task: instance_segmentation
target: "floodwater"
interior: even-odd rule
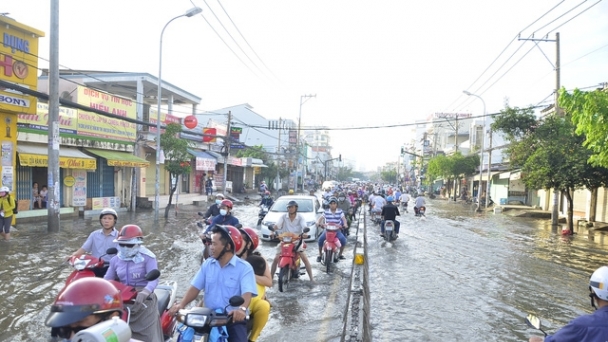
[[[0,319],[0,341],[43,341],[48,337],[49,329],[43,325],[49,309],[71,271],[61,259],[78,249],[91,231],[100,228],[98,218],[86,219],[62,220],[60,233],[46,233],[46,222],[19,225],[10,242],[0,242],[0,297],[3,301]],[[311,285],[306,274],[297,280],[283,293],[278,291],[275,278],[275,286],[267,291],[272,307],[269,321],[258,341],[339,341],[342,334],[342,319],[344,312],[351,268],[350,260],[338,264],[337,270],[330,274],[324,273],[316,262],[316,243],[311,243],[308,249],[309,258],[313,264],[315,283]],[[198,270],[202,246],[198,236],[200,229],[195,225],[198,218],[197,211],[206,209],[192,206],[181,206],[177,218],[173,209],[168,218],[154,224],[153,212],[132,213],[120,213],[118,226],[133,223],[140,225],[146,234],[145,245],[156,254],[161,272],[161,283],[178,282],[178,298],[184,295],[191,279]],[[235,206],[234,214],[244,225],[255,227],[258,211],[257,202]],[[271,263],[276,251],[276,243],[262,243],[260,249],[264,257]],[[352,250],[344,254],[352,258]]]
[[[528,328],[523,321],[529,312],[540,317],[546,332],[551,333],[579,315],[592,312],[588,295],[588,283],[591,273],[597,268],[607,263],[608,241],[605,234],[575,227],[575,236],[563,238],[559,233],[562,228],[552,228],[547,220],[515,218],[500,214],[476,214],[468,205],[440,200],[429,200],[426,220],[417,218],[411,213],[402,215],[400,237],[395,243],[387,245],[378,237],[379,227],[367,224],[368,248],[368,260],[370,269],[371,313],[372,335],[375,341],[524,341],[534,334],[543,336],[541,332]]]
[[[377,227],[367,223],[370,276],[372,335],[376,341],[525,341],[534,331],[525,326],[524,319],[528,312],[540,315],[547,332],[553,332],[576,316],[591,312],[587,292],[588,278],[594,269],[606,263],[608,249],[606,235],[575,227],[574,237],[562,237],[543,220],[521,219],[491,213],[479,215],[462,204],[430,199],[426,220],[416,219],[411,212],[402,216],[400,238],[391,245],[382,244]],[[46,223],[19,225],[13,241],[0,243],[0,298],[4,300],[0,324],[0,341],[42,341],[49,335],[44,323],[49,308],[71,270],[61,260],[80,247],[90,232],[99,228],[99,221],[95,218],[62,221],[60,233],[46,233]],[[258,341],[340,341],[352,260],[339,263],[335,272],[326,274],[314,259],[317,254],[316,243],[309,243],[308,255],[313,265],[314,285],[305,274],[282,293],[275,287],[267,291],[273,305],[268,323]],[[183,206],[176,217],[172,209],[169,219],[154,223],[152,213],[121,213],[118,225],[138,223],[146,233],[145,245],[157,254],[162,275],[161,283],[178,281],[178,298],[184,294],[192,277],[198,269],[201,245],[196,224],[198,207]],[[235,206],[235,214],[245,225],[254,226],[257,220],[257,202]],[[263,243],[260,250],[270,263],[276,251],[275,244]],[[347,247],[345,255],[352,258],[352,248]]]

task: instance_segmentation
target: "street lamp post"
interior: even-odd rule
[[[483,151],[485,148],[485,140],[486,116],[486,105],[484,100],[479,96],[475,94],[469,92],[465,90],[463,93],[469,96],[477,97],[482,102],[483,106],[483,122],[482,141],[480,155],[480,166],[479,173],[480,171],[478,190],[477,198],[478,200],[478,211],[482,210],[481,209],[481,195],[482,187],[481,189],[482,181],[483,155]],[[489,201],[490,179],[489,180],[490,174],[490,163],[488,163],[488,177],[487,181],[486,202],[486,208]]]
[[[174,17],[165,24],[160,34],[159,53],[159,64],[157,92],[157,113],[156,138],[157,142],[156,147],[156,166],[155,189],[155,220],[158,220],[159,216],[159,211],[160,199],[159,195],[160,189],[160,156],[161,146],[160,142],[161,132],[161,113],[162,91],[162,41],[165,29],[173,21],[181,17],[191,17],[202,12],[202,9],[198,7],[193,7],[184,14]]]
[[[307,100],[311,98],[316,97],[316,94],[310,94],[306,95],[301,95],[300,102],[298,121],[297,142],[297,157],[296,161],[297,165],[296,170],[296,176],[295,187],[294,191],[297,191],[298,181],[297,183],[298,176],[299,171],[300,173],[300,163],[299,161],[302,154],[301,149],[300,135],[301,125],[301,118],[302,106]],[[301,178],[302,190],[304,193],[304,168],[303,166]]]

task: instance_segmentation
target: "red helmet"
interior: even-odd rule
[[[134,244],[143,244],[143,233],[141,228],[136,225],[130,224],[122,227],[117,237],[114,241],[115,243]]]
[[[267,190],[263,193],[266,195],[270,195],[271,194],[270,191]]]
[[[234,248],[233,252],[235,253],[241,249],[243,245],[243,239],[240,231],[236,227],[228,225],[215,225],[212,232],[220,232],[224,237],[228,237],[231,244]]]
[[[259,238],[255,230],[251,228],[247,227],[245,227],[241,229],[241,235],[247,235],[248,239],[252,242],[253,246],[253,250],[257,249],[257,248],[259,244]]]
[[[74,281],[67,286],[59,295],[54,303],[51,307],[50,312],[45,321],[45,324],[50,327],[63,327],[79,321],[90,315],[95,314],[107,313],[116,311],[122,314],[123,307],[122,300],[120,293],[111,282],[98,277],[86,277]]]
[[[219,207],[224,206],[225,206],[231,209],[233,208],[233,202],[227,199],[223,199],[225,200],[222,200],[219,206]]]

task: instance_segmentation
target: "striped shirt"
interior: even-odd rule
[[[345,217],[344,213],[341,209],[337,208],[336,211],[332,213],[331,210],[326,210],[324,213],[324,217],[326,221],[326,224],[334,224],[342,226],[345,221]]]

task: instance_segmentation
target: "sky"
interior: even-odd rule
[[[195,6],[204,9],[200,15],[178,18],[168,25],[163,36],[162,79],[202,98],[198,109],[207,111],[248,103],[259,114],[269,119],[290,118],[297,122],[301,108],[302,128],[323,125],[332,129],[333,154],[340,154],[358,168],[373,169],[387,162],[397,161],[401,146],[412,139],[409,125],[436,112],[483,113],[483,105],[478,98],[465,96],[463,89],[478,95],[485,101],[487,113],[496,113],[508,105],[518,107],[551,103],[555,84],[555,33],[560,32],[561,85],[569,89],[594,89],[608,79],[608,1],[559,0],[463,0],[409,1],[309,0],[305,1],[149,0],[106,0],[102,1],[60,0],[59,62],[62,68],[147,73],[158,76],[160,33],[168,21]],[[40,40],[39,57],[49,59],[50,0],[1,0],[0,10],[20,22],[48,33]],[[550,42],[519,41],[518,36],[524,38],[546,39]],[[301,96],[313,94],[317,97],[307,99],[300,109]],[[40,69],[49,66],[45,60],[39,60]],[[394,128],[375,128],[389,125]]]

